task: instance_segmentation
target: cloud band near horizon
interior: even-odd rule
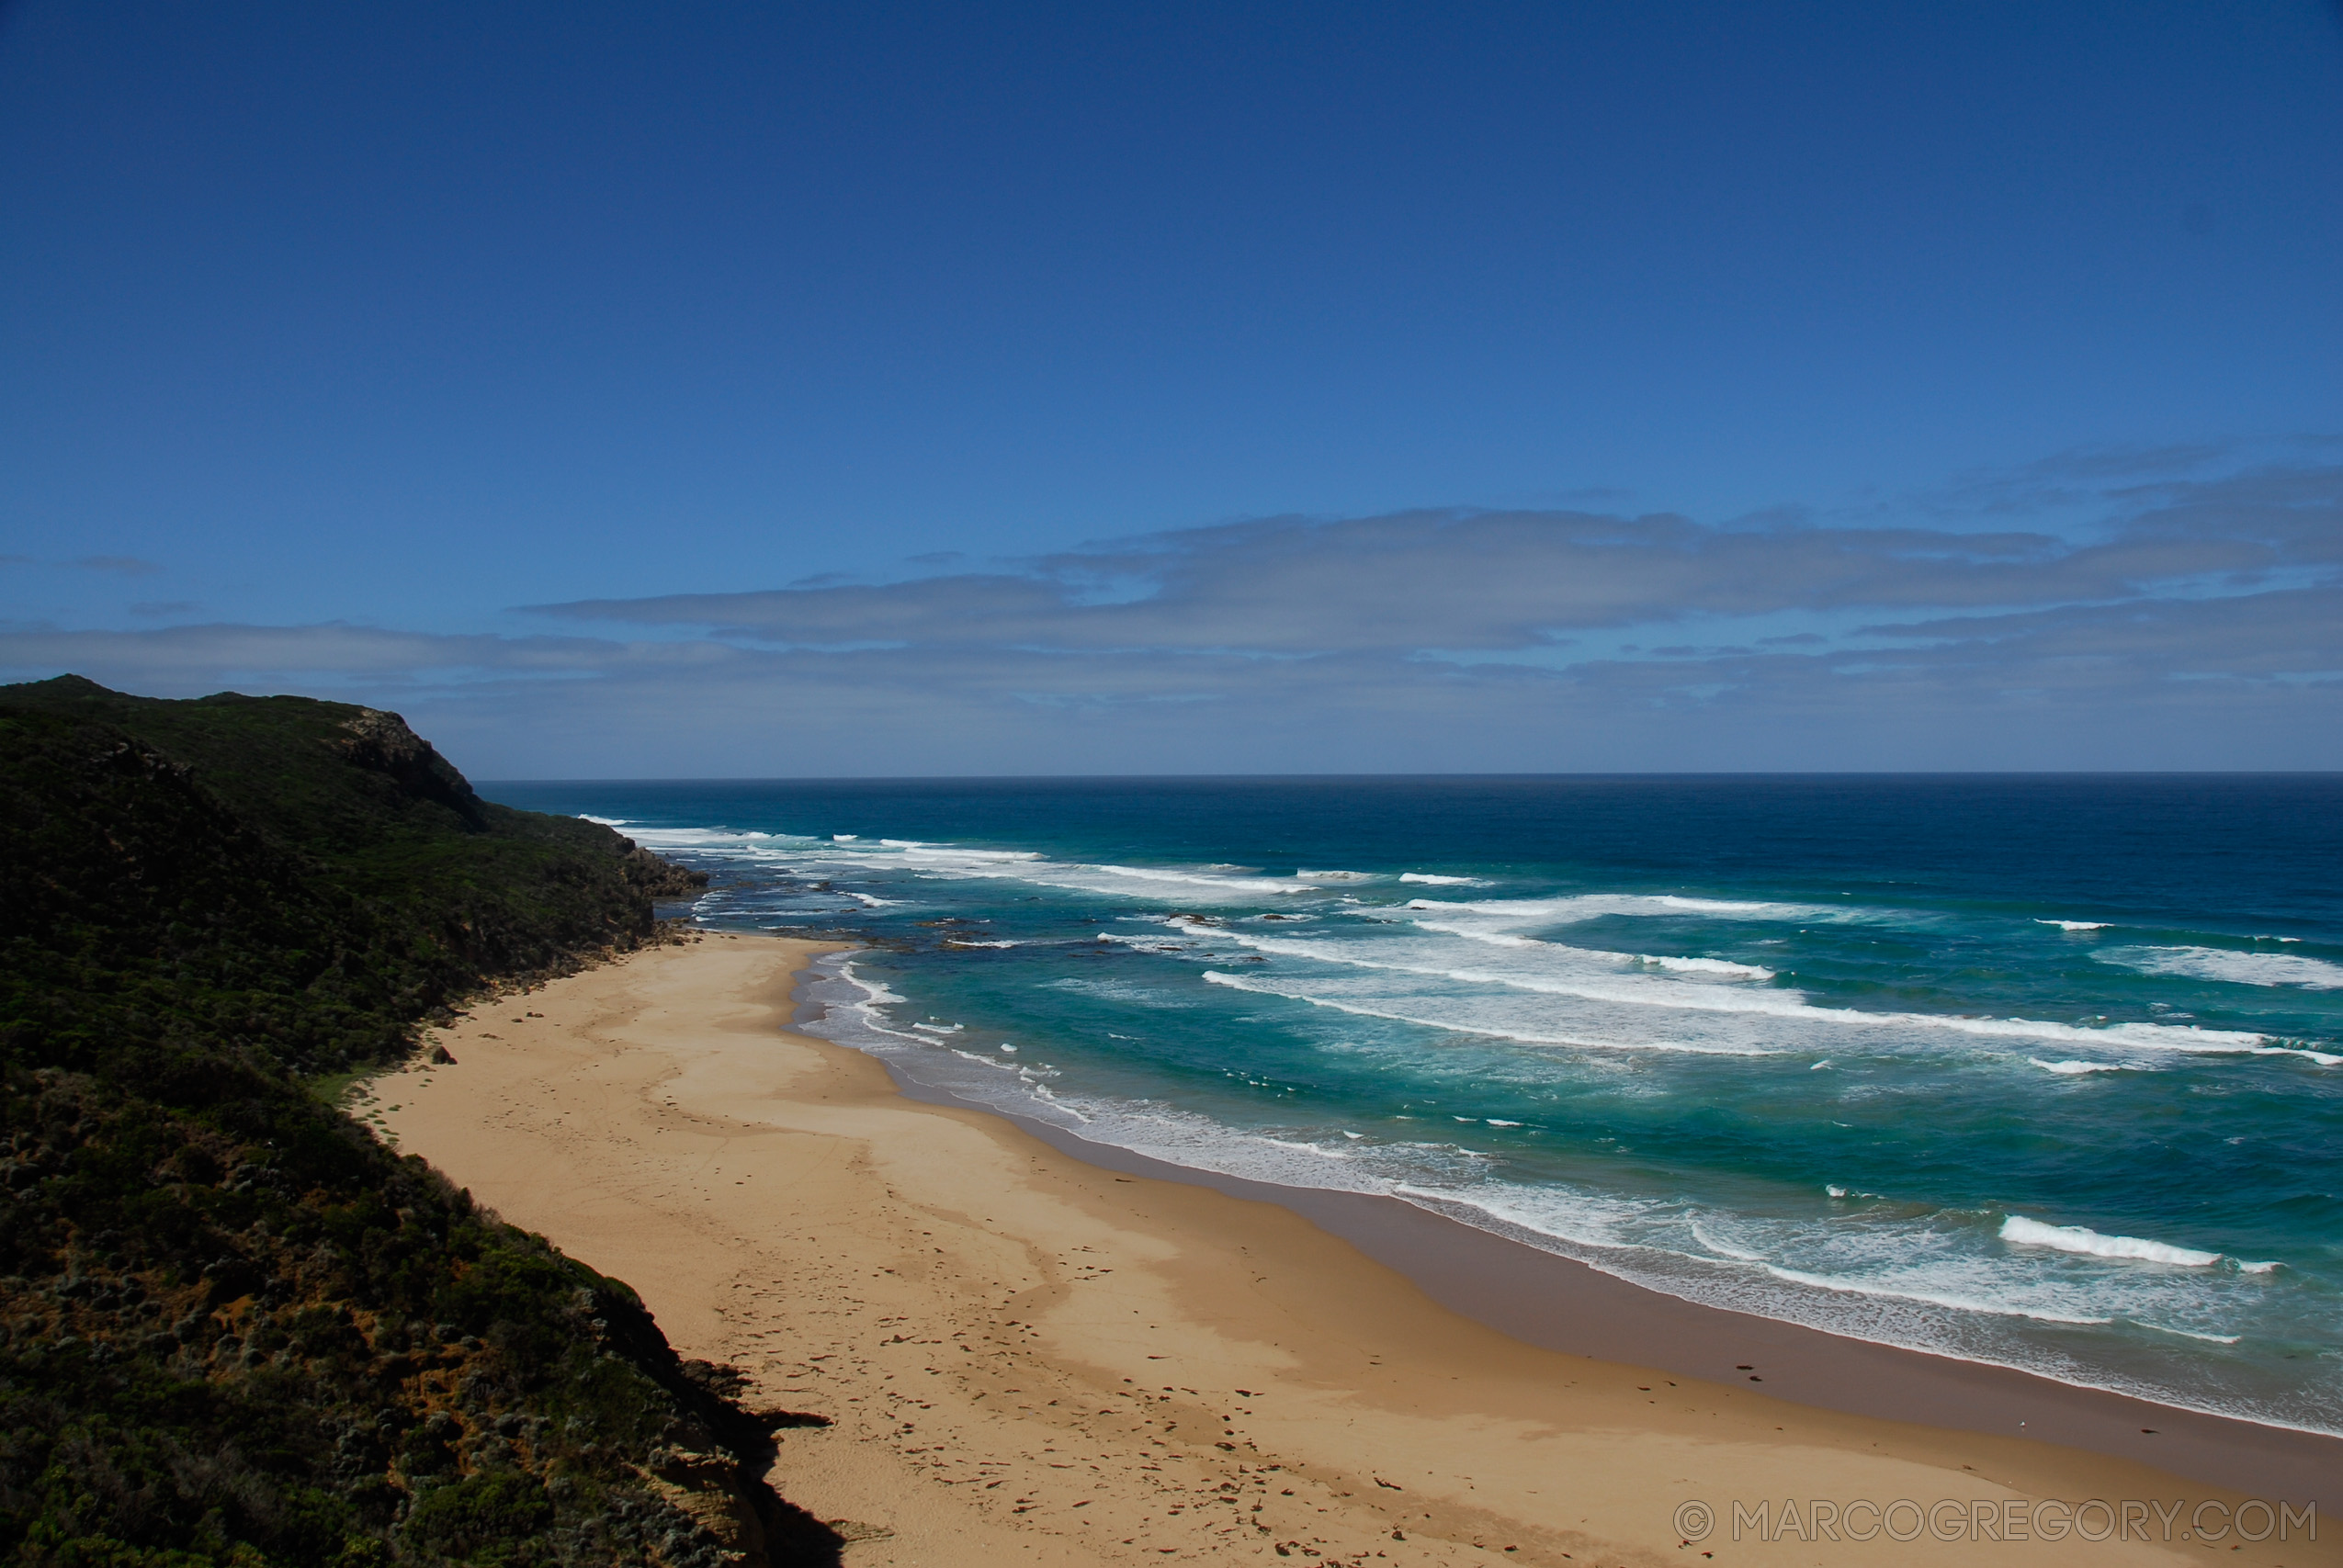
[[[400,708],[480,777],[2109,767],[2343,767],[2343,465],[2300,464],[2102,491],[2108,514],[2085,536],[1976,525],[2021,509],[1987,503],[1947,526],[1827,525],[1792,514],[1727,525],[1575,511],[1419,511],[1338,521],[1275,518],[1120,540],[996,568],[890,581],[594,600],[528,607],[540,633],[427,633],[352,626],[180,626],[147,630],[0,629],[0,670],[15,680],[71,671],[132,690],[185,696],[224,687],[310,693]]]

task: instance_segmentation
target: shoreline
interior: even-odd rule
[[[1387,1198],[1258,1185],[1168,1165],[903,1088],[876,1057],[787,1031],[807,960],[832,944],[712,932],[493,1003],[437,1035],[458,1064],[413,1066],[376,1081],[394,1133],[489,1204],[640,1291],[680,1350],[741,1364],[772,1402],[832,1416],[835,1427],[784,1434],[774,1483],[802,1506],[869,1523],[849,1562],[1087,1562],[1256,1555],[1543,1562],[1974,1561],[1974,1545],[1774,1540],[1685,1539],[1676,1510],[1691,1501],[1949,1499],[2021,1511],[2043,1498],[2325,1499],[2292,1481],[2334,1442],[2185,1413],[1683,1303]],[[2179,1541],[1998,1541],[2011,1562],[2168,1560]],[[2239,1562],[2343,1561],[2297,1530],[2230,1556]],[[2134,1405],[2157,1413],[2146,1453],[2122,1452],[2108,1432]],[[2203,1450],[2235,1480],[2208,1487],[2169,1473]],[[1997,1425],[2023,1384],[2043,1393],[2022,1436]]]
[[[999,1117],[1070,1156],[1127,1174],[1200,1186],[1285,1207],[1407,1277],[1441,1304],[1531,1346],[1717,1382],[1764,1382],[1768,1394],[1822,1409],[1984,1433],[2017,1435],[2139,1462],[2221,1485],[2283,1492],[2343,1515],[2343,1437],[2207,1412],[1998,1364],[1881,1342],[1691,1301],[1607,1273],[1592,1265],[1390,1196],[1267,1181],[1162,1160],[924,1082],[889,1058],[876,1056],[906,1098]],[[796,979],[794,1024],[809,1024],[823,1009],[802,993],[818,979],[809,964]]]
[[[2343,1517],[2343,1438],[2190,1410],[1999,1366],[1875,1342],[1687,1301],[1389,1196],[1262,1182],[1162,1161],[922,1084],[885,1063],[906,1098],[998,1116],[1070,1156],[1111,1170],[1199,1186],[1285,1207],[1406,1277],[1440,1304],[1530,1346],[1715,1382],[1763,1382],[1767,1395],[1823,1410],[1985,1434],[2009,1435],[2107,1455],[2223,1486],[2309,1499]]]
[[[1529,1345],[1707,1380],[1764,1382],[1768,1394],[1823,1409],[1985,1433],[2009,1433],[2105,1454],[2223,1485],[2285,1491],[2343,1515],[2343,1437],[2210,1412],[1996,1363],[1882,1342],[1689,1300],[1606,1272],[1591,1264],[1394,1197],[1235,1176],[1139,1153],[922,1080],[889,1057],[875,1056],[907,1099],[995,1115],[1070,1156],[1127,1174],[1200,1186],[1285,1207],[1406,1276],[1441,1304]],[[825,1007],[804,993],[821,979],[810,964],[795,979],[793,1024],[814,1022]]]

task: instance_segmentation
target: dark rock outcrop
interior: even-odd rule
[[[411,796],[441,804],[475,830],[484,830],[488,825],[483,804],[464,776],[408,727],[401,715],[363,707],[340,727],[348,733],[338,744],[341,752],[357,765],[385,774]]]
[[[627,846],[626,871],[630,885],[648,898],[665,901],[694,898],[708,887],[709,874],[675,864],[627,840],[620,840]]]

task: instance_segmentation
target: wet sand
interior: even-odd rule
[[[1080,1157],[998,1115],[907,1098],[875,1059],[789,1032],[791,976],[818,947],[779,939],[712,933],[491,1003],[437,1036],[458,1061],[385,1076],[372,1087],[386,1128],[488,1204],[640,1291],[679,1350],[741,1366],[764,1401],[832,1417],[831,1427],[785,1430],[772,1480],[787,1497],[844,1527],[848,1564],[1047,1564],[1287,1558],[1401,1563],[2172,1562],[2299,1564],[2343,1561],[2335,1537],[2194,1540],[2195,1509],[2216,1525],[2248,1495],[2304,1502],[2299,1477],[2331,1475],[2334,1444],[2155,1411],[2152,1465],[2116,1444],[2132,1403],[1692,1306],[1385,1200],[1255,1187],[1084,1145]],[[2106,1499],[2073,1532],[2047,1541],[2030,1525],[2045,1500]],[[2074,1444],[2059,1447],[1998,1429],[2011,1415]],[[1765,1503],[1767,1525],[1734,1525]]]

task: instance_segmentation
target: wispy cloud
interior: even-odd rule
[[[135,557],[118,555],[89,555],[75,558],[70,564],[81,569],[130,576],[150,575],[162,570],[156,564]]]
[[[49,559],[18,553],[0,554],[0,566],[34,566],[61,567],[127,576],[141,576],[153,574],[162,570],[158,565],[141,558],[124,555],[95,554],[64,559]]]
[[[533,606],[534,613],[573,622],[688,628],[732,639],[805,649],[883,643],[939,648],[1004,646],[1078,652],[1115,649],[1272,654],[1522,650],[1558,644],[1578,631],[1798,612],[1999,609],[2133,600],[2212,580],[2236,592],[2278,581],[2285,572],[2334,567],[2343,545],[2343,468],[2325,468],[2140,488],[2128,513],[2091,540],[2032,531],[1811,525],[1798,521],[1721,527],[1665,514],[1632,518],[1576,512],[1419,512],[1339,521],[1280,518],[1119,541],[1025,563],[1020,570],[932,576],[883,585],[803,584],[756,592],[673,595]]]
[[[71,669],[143,690],[304,689],[405,708],[486,774],[1777,767],[2343,766],[2343,467],[2304,463],[2174,478],[2169,456],[2094,472],[2102,514],[2080,532],[1965,525],[1861,527],[1786,516],[1719,526],[1676,516],[1545,511],[1422,511],[1354,520],[1279,518],[1112,541],[1036,560],[875,584],[832,583],[538,606],[547,636],[431,635],[356,626],[192,626],[117,633],[25,627],[0,635],[0,665],[19,677]]]

